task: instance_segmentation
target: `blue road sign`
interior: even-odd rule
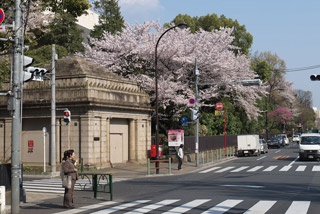
[[[183,124],[186,124],[188,121],[187,117],[183,117],[181,120]]]

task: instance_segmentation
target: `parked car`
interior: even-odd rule
[[[283,137],[281,136],[277,136],[279,137],[275,137],[277,138],[280,145],[280,146],[284,147],[285,146],[285,142]]]
[[[308,159],[315,159],[319,160],[320,158],[320,134],[316,133],[307,133],[301,135],[301,138],[299,146],[299,159],[302,161]]]
[[[281,146],[278,138],[272,138],[268,140],[267,141],[268,149],[271,148],[276,148],[274,147],[279,148],[281,147]]]
[[[286,134],[282,134],[278,136],[282,139],[282,140],[285,146],[288,145],[289,145],[289,140]]]
[[[294,135],[292,141],[295,142],[299,143],[300,139],[300,136],[298,135]]]
[[[268,146],[265,140],[263,139],[259,139],[259,140],[261,147],[261,153],[268,153]]]

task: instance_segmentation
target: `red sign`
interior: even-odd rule
[[[34,145],[34,141],[32,140],[28,140],[28,152],[33,152]]]
[[[223,108],[223,103],[221,102],[217,102],[216,105],[216,109],[218,110],[222,110]]]
[[[194,103],[195,105],[195,100],[196,99],[193,98],[189,99],[189,103],[193,105]]]
[[[3,9],[0,8],[0,24],[4,21],[5,15]]]

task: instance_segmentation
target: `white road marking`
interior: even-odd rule
[[[227,171],[232,169],[236,167],[231,166],[233,167],[227,167],[219,170],[214,173],[219,173]]]
[[[216,170],[216,169],[220,169],[222,167],[212,167],[214,168],[210,168],[206,170],[199,172],[200,173],[205,173]]]
[[[292,166],[289,165],[287,166],[282,167],[279,171],[288,171]]]
[[[271,171],[278,167],[279,166],[269,166],[269,167],[263,170],[264,171]]]
[[[245,169],[249,168],[249,166],[243,166],[241,167],[231,171],[232,172],[239,172]]]
[[[193,209],[193,208],[198,206],[211,200],[212,199],[197,199],[199,200],[194,200],[192,201],[175,208],[172,209],[162,214],[172,214],[185,213],[190,210]]]
[[[305,171],[305,170],[307,166],[305,165],[301,165],[303,166],[298,166],[296,170],[297,171]]]
[[[278,153],[282,150],[278,150],[274,153]]]
[[[266,188],[264,186],[260,186],[246,185],[221,185],[219,186],[232,187],[237,187],[252,188]]]
[[[310,201],[293,201],[289,208],[285,214],[306,214],[308,210],[310,205]]]
[[[320,171],[320,166],[313,166],[312,171]]]
[[[148,205],[131,211],[129,212],[125,212],[128,214],[142,213],[146,213],[150,212],[154,210],[165,206],[176,202],[180,200],[178,199],[174,199],[172,200],[164,200],[160,202],[153,204]]]
[[[252,207],[246,212],[243,214],[263,214],[267,212],[276,202],[277,201],[260,201]]]
[[[260,160],[266,158],[268,156],[264,156],[258,159],[256,160]]]
[[[208,210],[202,213],[205,214],[221,214],[227,211],[238,204],[242,202],[244,200],[226,200],[222,202],[214,207],[213,207]]]
[[[257,166],[249,170],[246,171],[248,172],[254,172],[264,167],[262,166]]]
[[[298,156],[295,160],[290,163],[289,166],[290,166],[296,162],[296,160],[300,157]]]
[[[131,207],[139,205],[145,203],[149,202],[151,200],[139,200],[132,202],[123,204],[113,207],[106,209],[101,210],[96,212],[90,213],[93,214],[106,214],[114,212],[125,209]],[[83,209],[82,211],[84,211]]]
[[[57,214],[73,214],[82,212],[90,210],[99,208],[105,206],[111,205],[116,203],[118,202],[111,201],[107,201],[105,202],[104,202],[96,204],[91,205],[78,208],[73,209],[69,209],[65,211],[56,213]]]

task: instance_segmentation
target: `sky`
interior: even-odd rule
[[[320,0],[212,0],[119,0],[119,4],[122,16],[130,24],[140,23],[153,20],[158,21],[162,24],[170,22],[179,14],[187,14],[191,16],[202,16],[214,13],[219,16],[224,14],[227,18],[236,19],[241,25],[245,25],[247,30],[253,37],[253,44],[250,51],[251,53],[269,51],[277,55],[284,60],[288,69],[320,65],[319,51],[320,47]],[[310,81],[310,74],[320,74],[320,68],[317,69],[293,72],[287,72],[285,77],[287,81],[293,82],[293,88],[312,92],[313,102],[313,107],[320,109],[320,95],[319,98],[320,81]]]

